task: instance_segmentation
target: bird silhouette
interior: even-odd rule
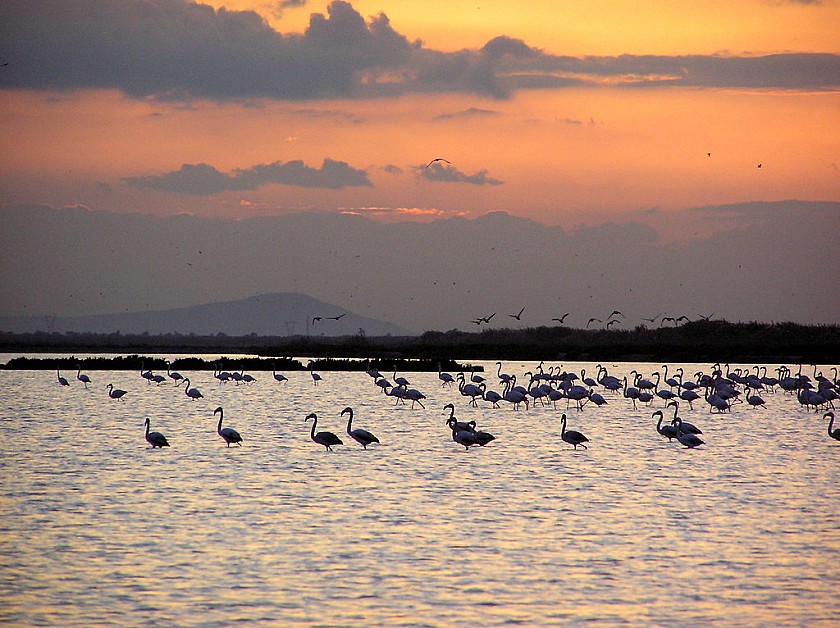
[[[444,162],[447,164],[451,165],[451,162],[443,158],[433,158],[426,166],[426,168],[428,168],[433,164],[437,162]]]
[[[223,409],[221,406],[214,409],[214,415],[218,413],[219,415],[219,419],[217,427],[217,432],[223,439],[229,448],[231,443],[236,443],[241,447],[242,438],[236,430],[228,427],[222,429],[223,413]]]
[[[552,318],[553,321],[556,321],[563,325],[565,319],[569,314],[568,312],[559,317]]]
[[[524,311],[525,307],[524,307],[516,314],[508,314],[508,316],[509,316],[516,319],[517,321],[521,320],[521,316]]]
[[[152,445],[152,449],[157,448],[169,447],[170,446],[167,440],[163,434],[159,432],[150,432],[150,418],[145,418],[145,440]]]
[[[328,431],[315,432],[317,424],[317,416],[315,413],[311,413],[304,418],[305,421],[313,418],[313,423],[310,436],[313,441],[324,446],[328,451],[332,451],[332,445],[343,445],[343,441],[333,433]]]
[[[343,415],[349,413],[347,426],[346,430],[349,435],[366,449],[367,445],[373,443],[380,443],[379,439],[374,435],[368,431],[361,428],[352,429],[353,411],[351,407],[347,407],[339,414]]]
[[[578,445],[579,445],[585,449],[587,448],[584,443],[590,440],[581,433],[581,432],[573,430],[566,430],[566,424],[567,418],[565,412],[561,417],[561,439],[568,443],[573,445],[576,450]]]

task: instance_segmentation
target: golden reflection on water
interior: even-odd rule
[[[317,388],[306,373],[291,373],[286,385],[261,372],[252,386],[218,385],[207,372],[193,374],[206,399],[195,403],[169,385],[149,386],[135,372],[91,373],[92,389],[58,387],[52,373],[0,371],[4,403],[3,434],[0,620],[10,624],[92,625],[96,624],[229,625],[238,621],[312,625],[529,625],[592,621],[609,624],[695,624],[717,621],[729,624],[830,623],[840,615],[835,589],[840,579],[840,502],[835,497],[840,444],[828,438],[820,414],[805,413],[789,395],[766,395],[767,409],[737,406],[730,415],[710,415],[702,403],[679,413],[702,428],[705,446],[690,451],[657,435],[649,407],[636,410],[620,396],[607,396],[608,406],[568,412],[569,425],[590,437],[589,449],[575,451],[559,439],[559,408],[471,408],[455,389],[442,388],[435,373],[404,374],[427,396],[425,409],[393,404],[363,373],[327,373]],[[498,437],[488,447],[465,450],[451,441],[441,406],[453,401],[460,420],[472,420]],[[371,430],[383,442],[364,451],[345,434],[340,409],[355,408],[354,426]],[[319,414],[318,428],[344,436],[333,454],[311,441],[303,417],[313,410]],[[225,407],[225,424],[241,431],[244,446],[227,448],[216,432],[215,406]],[[142,438],[145,417],[170,440],[171,449],[151,450]],[[620,364],[610,372],[654,371],[659,365]],[[106,382],[129,391],[122,403],[107,398]],[[532,365],[506,365],[505,371],[521,373]]]

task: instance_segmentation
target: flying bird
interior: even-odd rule
[[[552,318],[553,321],[556,321],[563,325],[565,319],[569,314],[570,313],[566,313],[559,317]]]
[[[334,317],[326,317],[330,320],[338,320],[345,316],[346,314],[347,313],[343,313],[339,315]]]
[[[444,162],[447,164],[451,165],[451,162],[443,158],[433,158],[426,166],[426,168],[428,168],[433,164],[437,162]]]
[[[521,316],[524,311],[525,307],[524,307],[516,314],[508,314],[508,316],[509,316],[516,319],[517,320],[521,320]]]

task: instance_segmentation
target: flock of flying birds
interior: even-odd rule
[[[805,410],[824,411],[823,419],[828,419],[828,436],[840,441],[840,429],[834,429],[834,401],[840,399],[838,369],[833,367],[834,379],[826,377],[814,367],[813,379],[799,370],[795,375],[784,365],[776,369],[777,376],[768,376],[766,367],[736,368],[715,364],[709,374],[699,371],[687,379],[681,367],[669,375],[668,365],[646,377],[635,369],[620,379],[608,373],[607,368],[599,364],[595,378],[588,377],[584,368],[579,373],[551,367],[546,371],[542,362],[522,375],[528,386],[517,385],[517,376],[502,372],[502,362],[497,362],[498,369],[496,377],[504,392],[499,393],[489,388],[488,377],[475,372],[453,376],[438,369],[438,378],[443,388],[457,383],[459,395],[469,399],[469,406],[478,407],[479,399],[496,409],[505,401],[516,410],[523,404],[527,411],[531,406],[556,407],[565,400],[566,409],[582,410],[587,404],[604,405],[609,401],[596,389],[631,402],[634,409],[640,404],[650,407],[658,400],[664,403],[663,409],[654,410],[650,418],[657,419],[655,431],[670,442],[675,440],[687,448],[705,445],[700,428],[678,416],[680,402],[687,403],[692,409],[695,402],[706,401],[712,414],[729,412],[734,404],[745,403],[753,409],[767,405],[761,394],[775,394],[779,391],[794,396]],[[467,450],[473,446],[486,446],[496,438],[491,433],[478,429],[475,421],[462,422],[455,415],[455,404],[447,403],[443,408],[452,440]],[[425,409],[422,400],[427,398],[394,370],[393,383],[374,368],[366,371],[383,395],[395,398],[397,404],[410,402]],[[168,364],[166,377],[141,367],[140,374],[150,385],[173,381],[193,402],[205,396],[191,385],[190,379],[170,370]],[[310,412],[303,421],[312,420],[310,439],[330,452],[334,446],[344,444],[340,437],[329,431],[317,431],[318,415]],[[347,415],[346,433],[364,448],[380,441],[373,433],[361,428],[353,428],[354,410],[348,406],[339,415]],[[227,445],[241,445],[244,439],[234,428],[223,427],[224,411],[220,405],[212,413],[218,416],[217,432]],[[257,380],[242,370],[230,373],[217,365],[213,375],[219,383],[252,384]],[[562,413],[560,438],[575,448],[587,448],[588,438],[580,431],[567,429],[567,414]],[[154,448],[170,447],[163,433],[151,431],[148,417],[144,424],[146,441]],[[128,393],[110,383],[106,385],[110,399],[121,400]],[[92,379],[77,366],[76,379],[88,387]],[[316,387],[323,378],[313,370],[314,363],[310,361],[307,369]],[[287,383],[289,378],[273,369],[272,376],[279,383]],[[69,383],[58,370],[57,378],[60,385],[69,387]],[[663,425],[665,414],[673,409],[670,422]]]
[[[600,324],[603,323],[605,329],[609,329],[614,325],[621,325],[627,317],[620,311],[613,310],[605,319],[594,317],[589,318],[586,324],[586,330],[596,323]],[[640,320],[654,325],[658,320],[660,328],[667,323],[677,326],[682,323],[691,321],[690,317],[683,315],[676,317],[668,316],[664,312],[649,318],[644,317]],[[468,322],[480,326],[483,324],[490,324],[492,319],[496,316],[497,312],[494,312],[488,315],[474,318]],[[509,313],[507,316],[517,321],[522,321],[522,317],[526,307],[522,307],[517,313]],[[570,313],[566,312],[560,316],[550,319],[560,325],[563,325]],[[714,313],[707,315],[699,315],[699,320],[710,321]]]

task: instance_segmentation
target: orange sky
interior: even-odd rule
[[[835,89],[737,89],[709,86],[622,88],[587,86],[513,90],[508,99],[446,89],[376,98],[321,97],[314,99],[161,100],[126,95],[115,89],[6,89],[0,104],[3,122],[2,149],[9,156],[0,179],[5,203],[83,204],[94,208],[157,213],[193,212],[219,216],[246,216],[313,208],[401,216],[413,209],[426,216],[477,215],[498,209],[563,226],[629,217],[649,221],[649,209],[667,210],[757,200],[840,200],[840,97]],[[443,52],[481,48],[492,36],[507,35],[551,55],[708,55],[717,53],[840,52],[835,26],[840,23],[840,4],[747,0],[690,3],[656,2],[532,2],[513,5],[508,2],[403,2],[363,0],[351,5],[365,18],[385,11],[394,30],[412,40],[421,38],[425,49]],[[222,173],[296,160],[318,169],[326,158],[367,174],[370,186],[329,189],[270,184],[244,190],[195,196],[128,185],[129,178],[166,176],[187,164],[206,164]],[[280,34],[303,33],[312,12],[326,12],[327,2],[311,2],[275,16],[266,0],[212,1],[216,7],[257,10]],[[450,184],[425,180],[420,165],[437,156],[446,157],[460,174],[494,179],[499,185]]]

